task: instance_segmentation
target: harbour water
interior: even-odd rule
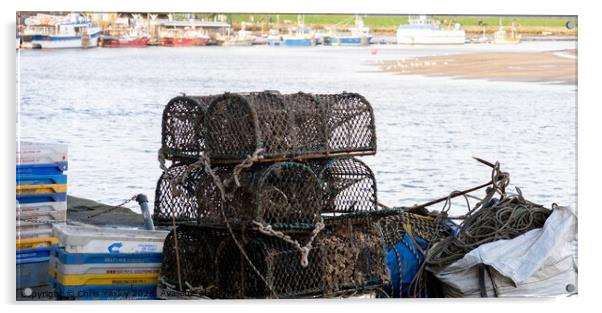
[[[576,48],[576,42],[556,42],[527,42],[510,46],[477,45],[426,47],[373,46],[369,47],[322,47],[278,48],[263,46],[244,47],[140,48],[69,50],[27,50],[18,52],[18,114],[17,133],[21,140],[65,143],[69,145],[69,194],[111,204],[117,204],[137,193],[146,193],[153,202],[155,185],[161,173],[157,157],[161,136],[161,113],[169,99],[181,93],[200,95],[242,91],[279,90],[286,93],[300,91],[318,93],[357,92],[365,96],[374,107],[378,140],[378,155],[363,158],[372,168],[377,178],[379,201],[390,206],[407,206],[423,202],[486,182],[490,179],[490,169],[473,160],[472,156],[502,163],[502,170],[510,172],[511,185],[520,187],[526,198],[550,207],[553,202],[576,209],[576,135],[577,85],[456,79],[443,77],[406,76],[382,72],[374,65],[377,61],[406,57],[491,51],[544,51]],[[456,200],[454,211],[462,214],[464,200]],[[139,211],[135,203],[130,208]],[[378,54],[370,53],[377,47]]]

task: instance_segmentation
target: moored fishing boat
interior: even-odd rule
[[[408,44],[412,45],[429,44],[464,44],[466,40],[466,36],[464,30],[462,30],[460,24],[455,23],[451,29],[445,29],[441,28],[440,24],[436,23],[430,18],[425,15],[421,15],[417,17],[411,15],[408,20],[408,24],[400,25],[396,32],[397,44]]]
[[[371,41],[372,37],[369,32],[369,27],[365,26],[362,18],[358,14],[355,17],[355,26],[348,29],[350,32],[343,34],[333,34],[325,35],[323,39],[323,45],[360,46],[369,45]]]
[[[521,39],[521,35],[517,34],[516,27],[515,23],[513,22],[509,33],[507,32],[502,24],[501,18],[500,17],[500,22],[499,29],[494,34],[494,38],[493,43],[498,44],[515,44],[520,43]]]
[[[201,30],[192,29],[188,29],[184,31],[176,30],[174,31],[172,30],[165,32],[160,35],[161,39],[162,46],[184,47],[189,46],[206,46],[210,39],[208,35]]]
[[[228,35],[224,37],[220,37],[218,40],[218,44],[225,46],[250,46],[254,44],[256,37],[252,33],[248,31],[243,28],[239,31],[233,36]]]
[[[24,21],[26,26],[21,37],[24,48],[83,48],[96,47],[100,32],[100,28],[94,26],[85,18],[78,14],[73,13],[66,16],[56,16],[44,14],[39,14],[29,18]]]
[[[113,36],[102,36],[99,42],[99,46],[104,47],[146,47],[149,41],[149,37],[145,36],[138,37],[138,36],[127,35],[125,36],[121,36],[117,37]]]

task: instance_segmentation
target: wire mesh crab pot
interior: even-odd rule
[[[345,290],[358,291],[369,290],[389,284],[389,274],[387,266],[382,232],[372,218],[364,214],[343,216],[333,217],[326,219],[326,230],[320,239],[326,258],[327,274],[325,278],[325,289],[328,294],[345,292]]]
[[[171,225],[174,219],[176,223],[184,223],[199,222],[197,191],[199,182],[206,174],[201,170],[195,170],[191,171],[187,174],[188,163],[176,163],[169,167],[160,177],[157,183],[155,193],[154,213],[153,215],[154,223],[158,225]],[[187,177],[183,177],[186,173]]]
[[[227,230],[193,225],[181,225],[176,228],[176,231],[172,230],[165,240],[163,248],[163,260],[161,270],[161,282],[172,289],[177,291],[204,295],[208,297],[216,297],[218,290],[216,256],[219,244],[228,236]]]
[[[312,228],[319,221],[322,189],[319,180],[308,166],[295,162],[281,162],[272,164],[258,164],[241,172],[239,176],[240,187],[236,187],[233,177],[234,167],[229,165],[214,167],[214,172],[223,183],[226,201],[222,199],[221,191],[211,175],[205,173],[203,169],[193,169],[187,173],[188,164],[184,163],[174,164],[160,177],[156,187],[154,213],[154,222],[159,225],[171,225],[174,219],[177,224],[190,224],[223,225],[225,221],[221,210],[232,224],[248,224],[254,221],[264,224],[269,224],[276,228]]]
[[[160,152],[162,157],[169,160],[177,161],[198,159],[205,148],[205,139],[204,135],[205,121],[205,114],[211,102],[217,96],[179,96],[170,100],[164,109],[162,120],[162,146]]]
[[[259,235],[260,236],[250,236],[244,247],[246,252],[257,271],[264,277],[265,283],[243,257],[239,249],[231,238],[226,240],[219,246],[217,255],[219,298],[231,299],[252,298],[294,298],[306,296],[310,293],[319,293],[321,289],[321,280],[323,267],[318,265],[322,263],[322,256],[315,247],[308,255],[308,267],[302,267],[300,261],[300,252],[290,244],[276,238]],[[303,242],[303,237],[307,241],[307,236],[296,235],[296,238]]]
[[[225,240],[219,248],[217,257],[220,298],[290,298],[333,297],[348,294],[359,294],[379,288],[389,281],[381,235],[369,225],[350,224],[346,222],[331,222],[326,230],[318,236],[308,256],[308,266],[302,267],[300,251],[292,245],[274,237],[258,236],[251,238],[245,246],[245,250],[261,277],[257,273],[243,258],[237,246],[230,240]],[[308,235],[295,235],[294,238],[303,246],[308,239]]]
[[[240,187],[235,188],[232,173],[232,167],[223,166],[217,167],[215,171],[222,181],[225,181],[227,195],[225,203],[222,198],[218,187],[209,175],[205,175],[199,180],[198,191],[198,219],[204,222],[213,223],[224,223],[221,213],[222,208],[230,222],[238,224],[246,224],[254,221],[264,224],[269,224],[277,228],[288,227],[301,227],[312,228],[319,220],[319,215],[321,196],[321,186],[318,179],[310,168],[303,164],[295,162],[280,162],[271,164],[257,164],[247,170],[243,170],[240,175]]]
[[[257,92],[259,93],[236,94],[227,93],[215,99],[207,109],[206,120],[206,143],[208,156],[217,163],[237,163],[261,148],[262,161],[272,161],[293,158],[302,159],[354,154],[358,155],[373,154],[377,151],[373,111],[368,101],[360,95],[348,93],[333,95],[314,95],[302,93],[283,95],[272,92]]]
[[[349,157],[341,158],[318,160],[313,160],[307,163],[314,171],[322,183],[323,192],[322,201],[322,207],[321,211],[322,215],[328,214],[334,216],[341,214],[353,213],[377,210],[377,194],[376,181],[373,173],[369,167],[357,158]]]

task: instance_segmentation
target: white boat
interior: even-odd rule
[[[444,29],[437,23],[425,15],[418,16],[410,16],[408,20],[408,24],[400,25],[397,31],[397,44],[422,45],[428,45],[432,44],[436,45],[453,44],[464,44],[466,40],[466,36],[464,31],[458,23],[455,23],[451,29]]]
[[[235,36],[230,36],[230,33],[228,29],[228,35],[224,38],[219,38],[217,42],[222,42],[222,46],[252,46],[255,40],[255,37],[252,32],[245,30],[244,25],[243,28],[237,32]]]
[[[24,21],[25,27],[21,36],[22,43],[24,48],[40,48],[44,49],[51,48],[83,48],[96,47],[101,29],[92,25],[87,19],[80,15],[72,13],[66,16],[56,16],[44,14],[39,14],[29,18]]]
[[[501,18],[500,17],[500,22],[499,29],[494,34],[494,38],[493,43],[498,44],[515,44],[520,43],[521,39],[521,35],[517,34],[515,22],[512,23],[510,33],[507,32],[502,24]]]

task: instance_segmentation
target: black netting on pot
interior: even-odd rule
[[[208,108],[206,121],[207,125],[207,146],[208,154],[212,159],[221,160],[243,160],[259,148],[263,148],[265,154],[270,155],[287,147],[288,117],[282,98],[278,94],[269,92],[239,94],[227,93],[217,98]]]
[[[204,130],[205,126],[205,113],[211,102],[216,96],[179,96],[170,100],[168,104],[164,108],[162,120],[162,146],[160,152],[165,159],[178,161],[185,160],[198,159],[205,148]]]
[[[214,100],[207,110],[206,121],[207,152],[209,157],[219,163],[236,162],[243,160],[257,150],[262,148],[262,161],[279,160],[287,158],[296,158],[300,159],[325,157],[333,155],[355,155],[372,154],[376,153],[376,140],[372,107],[361,95],[346,93],[335,95],[314,95],[301,93],[286,95],[270,92],[259,92],[257,93],[235,94],[227,93]]]
[[[315,160],[306,162],[314,171],[323,185],[322,208],[321,213],[335,215],[345,213],[352,213],[377,210],[377,194],[376,181],[373,173],[369,167],[358,159],[350,157],[346,158],[342,158]]]
[[[376,140],[374,114],[372,107],[368,101],[362,96],[356,93],[342,93],[338,94],[319,94],[314,96],[326,109],[326,114],[327,144],[329,152],[335,154],[341,153],[372,154],[376,153]]]
[[[336,294],[350,291],[357,292],[374,289],[389,283],[389,274],[387,266],[382,232],[371,216],[359,215],[361,216],[346,215],[327,219],[325,232],[320,235],[320,242],[326,262],[325,289],[326,294]]]
[[[198,222],[198,209],[197,190],[200,179],[206,174],[200,169],[188,170],[189,165],[186,163],[176,163],[169,167],[160,177],[156,186],[153,220],[156,225],[171,225],[173,221],[171,217],[175,218],[176,223],[187,222]]]
[[[289,143],[290,142],[288,154],[294,156],[310,155],[316,153],[320,154],[324,151],[328,151],[327,140],[327,130],[324,123],[326,119],[327,107],[323,106],[312,94],[303,93],[302,92],[282,96],[284,102],[287,106],[287,110],[290,117]]]
[[[227,230],[191,225],[181,225],[176,228],[176,231],[172,230],[166,238],[163,247],[163,258],[161,270],[161,282],[173,289],[182,292],[188,292],[213,298],[218,295],[218,266],[216,259],[219,246],[228,235]]]
[[[222,208],[230,222],[237,224],[245,224],[254,221],[271,225],[278,228],[305,225],[309,228],[318,223],[321,197],[321,186],[319,180],[310,168],[303,164],[295,162],[280,162],[272,164],[257,164],[248,169],[242,170],[239,177],[240,187],[236,188],[234,184],[232,166],[218,166],[214,169],[216,173],[224,183],[227,194],[225,204],[220,194],[220,190],[211,177],[207,174],[200,178],[198,188],[198,219],[203,222],[224,223],[221,213]]]
[[[279,239],[260,235],[249,236],[248,241],[244,244],[245,250],[255,268],[254,270],[243,257],[239,249],[231,238],[223,242],[218,254],[218,271],[220,291],[220,298],[290,298],[321,294],[322,288],[323,267],[319,249],[313,249],[309,254],[307,267],[301,266],[300,253],[294,246]],[[303,243],[303,239],[307,240],[308,235],[292,236]],[[264,280],[259,275],[263,276]]]

